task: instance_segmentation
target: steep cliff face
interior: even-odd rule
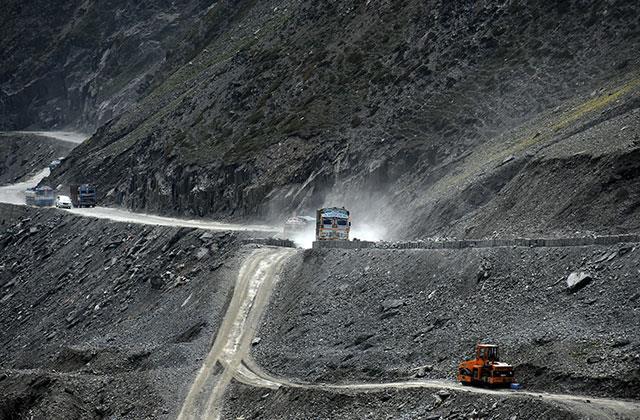
[[[51,163],[51,161],[61,156],[66,156],[75,145],[72,143],[59,141],[55,139],[38,137],[32,134],[0,134],[0,185],[4,185],[26,180],[40,172]]]
[[[526,2],[482,2],[356,1],[324,2],[272,0],[214,4],[197,22],[185,42],[193,52],[181,57],[185,64],[148,91],[143,99],[105,126],[53,175],[55,182],[91,180],[100,184],[105,202],[148,211],[222,217],[282,218],[291,212],[304,212],[326,203],[350,206],[359,221],[383,223],[398,236],[422,236],[436,234],[487,235],[509,222],[494,210],[518,198],[523,186],[531,190],[529,202],[543,201],[548,189],[542,167],[552,169],[556,195],[568,194],[594,159],[602,164],[594,182],[617,174],[609,166],[637,149],[638,48],[640,44],[636,2],[624,1]],[[518,215],[555,216],[556,223],[541,228],[561,232],[590,229],[589,225],[570,218],[565,206],[583,205],[577,199],[543,206],[520,206]],[[505,226],[504,234],[528,234],[541,227],[534,224]],[[615,118],[624,119],[629,127],[604,154],[601,143],[621,133]],[[626,198],[630,220],[639,220],[634,189]],[[620,218],[601,226],[606,230],[625,230]],[[574,154],[585,151],[588,156],[574,161],[583,168],[572,172]],[[637,171],[630,170],[628,187],[637,184]],[[585,221],[593,214],[585,209]]]
[[[3,5],[3,12],[0,17],[0,115],[0,129],[17,129],[32,126],[46,128],[73,126],[85,129],[92,129],[119,114],[143,94],[167,61],[167,54],[180,47],[179,42],[190,29],[190,22],[208,7],[205,1],[193,0],[167,1],[133,1],[127,0],[93,1],[66,0],[60,2],[10,0]]]

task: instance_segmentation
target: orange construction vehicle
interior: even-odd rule
[[[469,360],[461,362],[458,369],[457,380],[464,385],[510,386],[514,378],[514,371],[513,366],[499,361],[498,346],[489,344],[477,344],[476,349],[476,358],[473,360]]]

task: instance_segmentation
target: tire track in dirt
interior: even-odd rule
[[[227,386],[236,375],[244,357],[248,353],[258,325],[285,260],[297,250],[286,248],[264,247],[255,250],[247,257],[240,269],[232,298],[214,343],[189,391],[179,415],[177,419],[184,420],[206,418],[219,418],[222,400]]]

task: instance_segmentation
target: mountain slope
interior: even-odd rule
[[[133,1],[127,0],[93,1],[66,0],[54,3],[40,0],[28,2],[9,0],[4,6],[0,20],[0,56],[4,59],[0,63],[0,129],[20,129],[29,127],[50,128],[69,126],[85,129],[93,129],[122,112],[146,91],[156,76],[161,75],[173,62],[172,56],[182,56],[186,46],[181,44],[194,18],[205,11],[210,4],[200,0],[160,1]]]
[[[628,1],[600,2],[571,1],[553,5],[546,2],[464,3],[403,1],[360,1],[325,3],[302,1],[237,2],[232,10],[216,4],[199,22],[188,44],[201,46],[194,56],[124,114],[104,126],[55,173],[53,183],[88,180],[99,184],[105,202],[145,211],[238,218],[283,219],[290,211],[307,212],[322,204],[346,205],[353,210],[355,223],[384,224],[391,236],[482,235],[502,229],[508,234],[521,235],[538,230],[538,226],[511,225],[494,210],[507,204],[492,200],[510,182],[514,191],[537,170],[557,157],[542,150],[560,142],[573,145],[562,153],[569,156],[586,148],[577,140],[587,132],[594,134],[585,147],[593,149],[620,128],[610,120],[626,117],[631,127],[614,147],[616,155],[603,158],[602,162],[615,162],[636,148],[638,82],[636,78],[640,40],[636,3]],[[558,222],[549,227],[562,232],[590,229],[591,225],[571,220],[559,209],[550,210],[524,205],[517,215],[555,214]],[[601,220],[603,230],[621,230],[637,226],[617,219]],[[555,180],[582,179],[560,166],[554,173]],[[548,189],[539,181],[527,187],[542,200]],[[594,175],[596,183],[617,173],[603,170]],[[635,186],[636,172],[631,171],[630,187]],[[630,211],[630,220],[639,220],[636,210]],[[568,193],[559,183],[556,194]],[[636,197],[632,192],[629,205],[633,207]],[[521,200],[517,194],[506,201]],[[607,128],[596,134],[596,126]]]

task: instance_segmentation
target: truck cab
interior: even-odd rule
[[[316,215],[316,241],[339,240],[344,240],[348,242],[351,225],[350,212],[343,207],[332,207],[330,208],[326,208],[318,209]]]

